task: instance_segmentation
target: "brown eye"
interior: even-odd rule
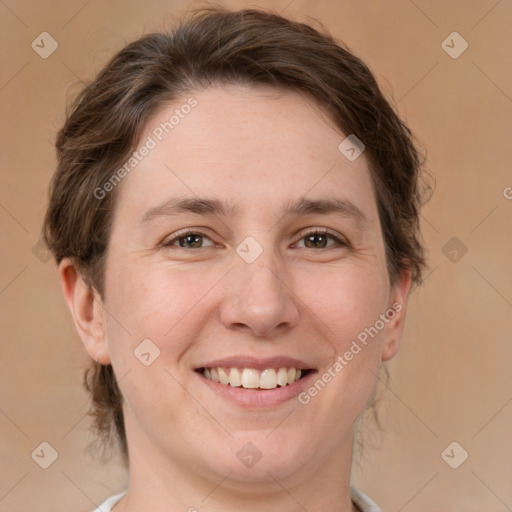
[[[327,246],[328,238],[326,235],[322,234],[314,234],[304,237],[305,241],[305,246],[309,248],[324,248]]]
[[[198,248],[201,246],[202,242],[202,235],[198,234],[192,234],[190,235],[185,235],[187,236],[180,237],[177,239],[179,243],[180,247],[191,248]]]
[[[304,247],[312,249],[321,249],[328,248],[336,246],[347,246],[348,244],[343,240],[333,234],[326,231],[316,230],[308,233],[301,238],[301,241],[304,240]]]

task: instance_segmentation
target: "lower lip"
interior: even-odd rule
[[[308,387],[310,382],[314,377],[317,371],[310,371],[306,376],[291,384],[273,389],[268,390],[258,389],[248,389],[241,387],[233,387],[216,382],[206,378],[200,373],[196,372],[203,383],[209,387],[213,392],[225,399],[247,408],[267,408],[279,405],[291,399],[295,398]]]

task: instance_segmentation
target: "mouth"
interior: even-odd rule
[[[314,370],[294,367],[272,367],[261,369],[246,367],[247,368],[214,366],[198,368],[196,371],[208,380],[223,385],[227,387],[257,390],[272,390],[290,385],[304,378]]]

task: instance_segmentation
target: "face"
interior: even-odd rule
[[[372,393],[381,362],[395,354],[402,327],[409,282],[406,276],[391,287],[386,266],[385,251],[371,177],[364,154],[350,162],[337,148],[346,135],[339,132],[313,101],[294,93],[280,93],[270,89],[226,86],[191,93],[195,106],[180,110],[179,120],[166,134],[161,127],[190,97],[161,108],[148,124],[140,145],[152,139],[156,144],[121,182],[113,223],[105,275],[105,333],[86,346],[103,363],[112,363],[125,399],[124,410],[131,461],[139,457],[218,481],[230,471],[232,484],[280,479],[299,479],[349,460],[355,424]]]

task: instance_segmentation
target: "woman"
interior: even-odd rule
[[[271,13],[256,10],[230,11],[217,8],[200,10],[187,17],[172,34],[149,34],[125,47],[79,95],[57,139],[58,167],[52,183],[44,229],[46,241],[57,261],[63,293],[92,364],[86,376],[98,432],[108,445],[113,435],[118,441],[129,471],[129,488],[97,508],[102,512],[267,510],[378,511],[377,505],[350,484],[351,461],[358,420],[371,401],[379,370],[398,351],[410,285],[420,282],[424,259],[418,231],[420,162],[410,132],[383,97],[369,69],[327,34]]]

